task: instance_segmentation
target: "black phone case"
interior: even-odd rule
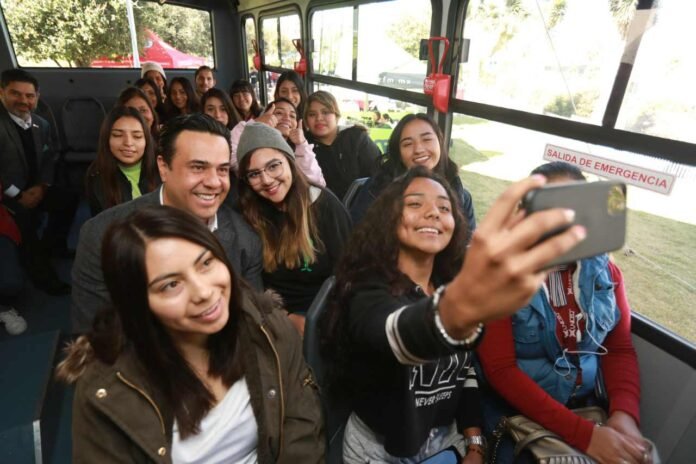
[[[581,259],[620,249],[625,244],[626,224],[626,184],[616,181],[602,181],[600,182],[573,182],[550,185],[528,192],[523,201],[522,206],[529,214],[546,209],[557,208],[573,209],[576,213],[573,224],[583,225],[588,232],[585,239],[566,253],[550,262],[547,267],[574,262]],[[542,236],[541,241],[566,229],[565,227]]]

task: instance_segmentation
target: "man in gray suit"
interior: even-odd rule
[[[236,272],[257,289],[261,290],[262,251],[260,239],[239,214],[228,207],[222,205],[230,187],[230,133],[228,129],[208,116],[200,114],[192,114],[174,118],[167,123],[160,136],[159,154],[157,160],[160,176],[163,183],[161,188],[129,202],[107,209],[85,223],[81,230],[76,256],[72,272],[72,323],[74,332],[87,332],[90,328],[95,314],[110,303],[101,268],[101,244],[103,235],[110,224],[143,206],[160,204],[176,207],[192,214],[192,221],[196,218],[207,225],[215,234],[223,246]]]
[[[39,91],[38,81],[29,73],[20,69],[8,69],[0,74],[0,161],[0,184],[4,194],[2,202],[12,214],[22,234],[23,244],[21,249],[22,259],[31,278],[38,287],[52,294],[69,293],[70,287],[59,280],[50,262],[50,254],[57,249],[66,249],[66,240],[77,205],[77,196],[53,184],[56,157],[50,146],[50,126],[48,122],[32,112],[38,103]],[[40,212],[48,212],[48,223],[40,241],[37,232],[41,220]]]

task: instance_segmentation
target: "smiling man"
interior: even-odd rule
[[[203,94],[216,85],[216,80],[214,76],[213,70],[208,66],[204,65],[199,67],[196,71],[194,77],[196,92],[199,98],[202,97]]]
[[[101,240],[105,231],[112,222],[145,205],[158,204],[172,206],[188,212],[205,224],[215,234],[223,246],[234,269],[254,287],[261,290],[262,249],[259,238],[239,214],[222,204],[230,189],[230,157],[229,130],[208,116],[200,114],[179,116],[169,121],[160,135],[160,144],[157,162],[163,184],[161,188],[137,199],[106,210],[84,224],[82,228],[72,274],[73,286],[71,311],[74,332],[84,332],[90,329],[95,313],[110,303],[101,268]]]

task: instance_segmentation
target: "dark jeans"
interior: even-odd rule
[[[0,235],[0,306],[11,302],[12,298],[18,295],[23,290],[25,279],[24,272],[20,262],[18,246],[8,236]]]
[[[520,414],[514,409],[497,394],[488,387],[481,389],[482,405],[484,424],[483,431],[488,440],[491,447],[495,447],[495,451],[491,451],[489,458],[490,464],[534,464],[533,456],[527,451],[522,452],[515,460],[514,451],[515,443],[509,435],[505,434],[496,444],[495,439],[492,435],[501,419],[504,417]],[[495,453],[495,461],[492,460],[493,453]]]

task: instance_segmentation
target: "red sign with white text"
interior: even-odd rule
[[[592,155],[549,144],[546,144],[543,159],[550,161],[563,161],[576,166],[583,171],[595,174],[604,177],[623,181],[628,184],[667,195],[671,192],[675,179],[672,175]]]

